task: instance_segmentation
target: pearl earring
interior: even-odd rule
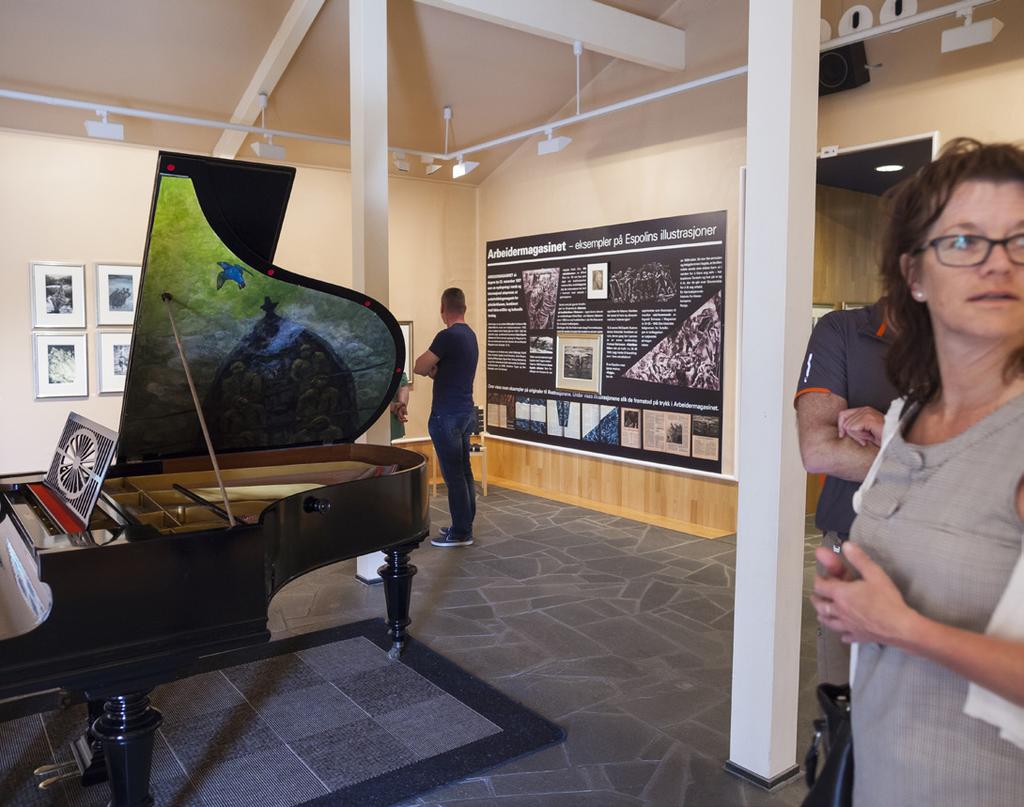
[[[925,293],[920,289],[913,289],[912,294],[913,298],[919,302],[924,301],[925,297]]]

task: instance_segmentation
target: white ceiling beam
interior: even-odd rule
[[[252,125],[259,116],[258,97],[260,93],[271,93],[287,67],[326,0],[294,0],[241,98],[230,120],[234,124]],[[225,129],[213,150],[213,156],[229,159],[235,158],[246,137],[247,132]]]
[[[661,70],[678,71],[685,69],[685,31],[590,0],[514,0],[416,0],[426,5],[567,43],[579,41],[589,50]]]

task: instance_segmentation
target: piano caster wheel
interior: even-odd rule
[[[387,653],[389,660],[395,661],[400,660],[404,647],[404,642],[397,643],[394,643]]]
[[[303,508],[305,512],[310,513],[327,514],[331,509],[331,502],[327,499],[319,499],[313,496],[307,496],[303,502]]]

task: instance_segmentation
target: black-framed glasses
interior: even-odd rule
[[[939,262],[944,265],[954,267],[974,267],[983,264],[989,257],[995,246],[1003,246],[1010,261],[1018,265],[1024,265],[1024,231],[1001,239],[994,239],[974,234],[959,234],[943,236],[933,239],[917,249],[914,254],[923,252],[932,247]]]

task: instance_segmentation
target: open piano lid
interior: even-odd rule
[[[293,168],[160,152],[122,410],[118,446],[118,462],[206,454],[206,449],[167,311],[170,307],[196,387],[215,453],[354,441],[385,411],[398,386],[405,360],[404,344],[397,321],[385,307],[361,293],[292,273],[272,264],[294,174]]]

